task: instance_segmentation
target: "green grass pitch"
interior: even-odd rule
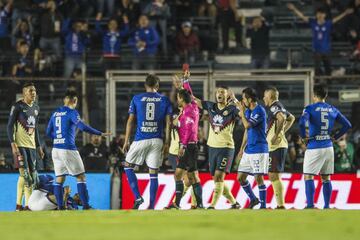
[[[176,239],[187,240],[211,239],[222,240],[242,239],[297,240],[325,240],[337,239],[351,240],[360,239],[360,211],[350,211],[330,210],[326,211],[316,210],[306,210],[300,211],[292,210],[286,211],[264,210],[234,210],[230,211],[198,210],[180,211],[176,210],[162,211],[95,211],[39,212],[6,212],[0,213],[0,239],[29,240],[61,240],[123,239],[168,240]]]

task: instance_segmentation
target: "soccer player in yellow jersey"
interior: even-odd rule
[[[273,87],[270,87],[265,90],[263,99],[268,111],[267,128],[267,140],[269,148],[270,167],[269,170],[269,178],[272,184],[277,204],[277,209],[285,209],[284,202],[283,189],[283,185],[281,181],[281,174],[284,170],[285,163],[288,145],[285,134],[290,128],[295,121],[295,117],[290,113],[286,110],[279,100],[279,93],[277,89]]]
[[[239,209],[240,205],[236,200],[228,187],[224,182],[226,174],[230,172],[234,156],[234,150],[235,146],[233,138],[233,131],[237,117],[238,119],[239,111],[234,105],[230,104],[230,98],[229,89],[225,86],[217,87],[216,94],[216,102],[202,101],[199,99],[195,99],[198,107],[207,111],[209,116],[209,123],[210,123],[208,140],[207,143],[208,147],[209,163],[210,174],[211,174],[215,183],[215,189],[211,204],[207,209],[214,209],[221,195],[224,195],[231,203],[231,209]]]
[[[37,159],[36,148],[37,148],[41,158],[43,158],[44,154],[40,146],[40,140],[38,130],[39,106],[35,103],[36,95],[36,89],[33,83],[25,83],[22,89],[23,95],[23,99],[19,100],[12,106],[8,123],[7,128],[8,137],[11,144],[13,156],[14,156],[16,168],[18,168],[20,173],[17,185],[17,192],[16,209],[17,211],[24,210],[29,210],[28,203],[32,190],[38,183],[38,178],[36,168],[36,157]],[[23,209],[22,205],[23,191],[25,194],[25,208]]]

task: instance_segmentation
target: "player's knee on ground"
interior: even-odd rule
[[[219,171],[217,171],[219,170],[215,171],[215,173],[213,177],[213,180],[216,182],[223,182],[225,177],[225,172]]]
[[[258,185],[263,185],[264,184],[264,180],[263,175],[256,175],[254,176],[256,181]]]
[[[314,176],[312,175],[305,174],[304,177],[305,180],[313,180],[314,178]]]
[[[280,179],[279,177],[279,173],[277,173],[269,172],[269,179],[271,182],[276,181]]]
[[[247,175],[248,174],[242,173],[238,173],[237,180],[241,183],[239,184],[244,185],[246,183]]]

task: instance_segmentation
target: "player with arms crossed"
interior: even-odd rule
[[[330,179],[330,175],[334,173],[334,153],[332,140],[336,140],[342,137],[351,127],[351,123],[335,107],[325,102],[328,93],[326,88],[321,85],[315,85],[313,89],[313,104],[306,106],[299,121],[300,131],[300,136],[307,142],[307,149],[305,152],[303,169],[305,180],[305,187],[307,202],[306,208],[314,208],[314,201],[315,187],[313,178],[320,173],[322,181],[324,201],[324,210],[329,208],[332,191],[332,187]],[[342,128],[332,136],[331,135],[335,122],[341,123]],[[306,132],[306,123],[309,127],[308,135]]]
[[[188,181],[192,186],[196,201],[196,208],[203,208],[202,197],[202,189],[197,172],[198,144],[199,110],[193,96],[191,87],[189,83],[190,72],[189,71],[188,66],[183,66],[184,74],[182,81],[182,88],[179,89],[177,96],[178,105],[182,110],[177,119],[174,120],[174,125],[176,125],[178,129],[180,147],[178,153],[178,162],[174,176],[175,180],[176,198],[172,207],[179,208],[184,189],[183,177],[186,171],[187,173]],[[175,80],[175,84],[178,85]]]
[[[233,138],[233,131],[236,119],[239,114],[239,110],[233,105],[229,105],[230,95],[228,88],[223,86],[217,88],[216,95],[216,102],[202,101],[200,99],[194,98],[199,108],[207,111],[209,115],[209,120],[210,124],[208,141],[207,141],[209,157],[210,172],[215,183],[214,195],[211,204],[207,209],[214,209],[221,195],[223,195],[230,201],[232,209],[239,209],[240,205],[236,200],[228,187],[224,182],[226,174],[230,172],[234,156],[234,148],[235,146]]]
[[[295,118],[292,114],[287,111],[279,100],[279,94],[278,90],[274,87],[270,87],[265,90],[263,99],[266,107],[268,108],[267,131],[267,140],[269,148],[270,163],[269,174],[269,178],[272,184],[274,191],[277,204],[276,209],[285,209],[284,203],[283,186],[280,175],[284,170],[288,145],[285,134],[290,128],[294,124]]]
[[[53,139],[52,159],[53,159],[56,180],[54,184],[54,193],[59,210],[64,210],[63,193],[63,185],[66,175],[70,175],[76,177],[77,181],[77,188],[84,210],[91,209],[89,203],[89,198],[86,181],[84,165],[75,143],[76,133],[76,129],[86,132],[90,134],[105,136],[110,136],[110,133],[103,133],[85,124],[80,118],[80,116],[76,108],[78,102],[78,98],[75,91],[68,90],[65,95],[64,100],[64,105],[55,111],[50,118],[46,132],[47,136]]]
[[[10,143],[11,143],[12,151],[15,161],[15,165],[19,170],[20,175],[19,176],[17,186],[17,190],[16,211],[20,211],[23,210],[22,204],[23,192],[25,192],[25,206],[24,210],[29,210],[28,205],[29,200],[33,187],[37,185],[38,181],[38,177],[36,169],[36,156],[37,158],[36,147],[41,158],[43,158],[44,154],[40,146],[40,141],[38,127],[39,106],[35,102],[37,94],[36,89],[33,83],[25,83],[22,88],[23,98],[15,103],[11,108],[10,115],[7,126],[7,132]]]
[[[245,129],[243,140],[240,151],[237,157],[241,159],[238,169],[238,180],[246,193],[250,199],[250,203],[249,208],[252,208],[258,204],[259,204],[259,199],[255,196],[249,183],[246,178],[250,174],[254,176],[259,188],[259,194],[261,206],[260,205],[261,210],[266,208],[266,187],[264,183],[263,175],[268,173],[269,161],[268,144],[266,140],[266,113],[264,108],[257,103],[257,96],[255,90],[251,88],[245,88],[242,93],[242,100],[240,103],[235,97],[233,100],[240,110],[239,115],[240,116]]]
[[[129,116],[126,127],[125,143],[122,151],[127,152],[125,166],[125,170],[129,184],[135,197],[133,209],[138,209],[144,201],[139,191],[137,179],[133,169],[134,165],[141,165],[145,162],[149,168],[150,180],[150,203],[148,209],[154,209],[158,187],[158,168],[162,165],[163,157],[162,152],[166,153],[168,151],[170,138],[170,130],[172,107],[169,98],[158,93],[160,79],[154,75],[147,75],[145,82],[145,86],[146,92],[134,96],[130,104],[129,112]],[[129,143],[130,137],[135,121],[137,126],[136,131],[135,138],[129,149]],[[163,140],[164,122],[166,125],[165,144],[163,144]]]

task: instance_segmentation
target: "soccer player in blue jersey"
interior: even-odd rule
[[[141,165],[145,162],[149,168],[150,180],[150,202],[149,209],[154,209],[158,185],[158,170],[161,165],[163,160],[162,151],[167,152],[169,147],[170,139],[170,132],[172,108],[170,101],[167,97],[162,95],[157,92],[159,88],[159,78],[154,75],[147,75],[145,82],[145,86],[146,92],[134,96],[130,104],[129,111],[129,115],[126,127],[125,143],[122,151],[127,152],[125,166],[125,170],[127,178],[135,198],[133,209],[138,209],[144,201],[139,191],[138,187],[137,178],[133,169],[135,165]],[[136,121],[137,128],[134,141],[129,148],[129,143],[131,132]],[[163,140],[164,122],[166,125],[165,144],[163,144]]]
[[[88,192],[86,184],[85,171],[83,162],[75,144],[76,133],[76,129],[95,135],[108,136],[112,134],[108,133],[103,133],[85,124],[80,118],[79,112],[75,109],[77,105],[78,99],[77,95],[75,91],[67,91],[64,100],[64,105],[56,110],[52,115],[48,124],[46,135],[53,139],[53,143],[52,156],[56,178],[54,185],[54,192],[59,210],[64,209],[63,196],[63,185],[66,175],[71,175],[77,178],[77,186],[79,195],[84,209],[90,209]]]
[[[327,89],[321,85],[315,85],[313,89],[313,104],[306,106],[299,121],[300,131],[300,136],[307,141],[307,150],[305,151],[303,172],[305,176],[305,187],[307,202],[306,208],[314,208],[314,201],[315,187],[313,177],[315,175],[321,174],[324,200],[324,209],[329,208],[332,190],[330,175],[334,173],[334,153],[332,140],[336,140],[343,136],[351,127],[351,124],[346,117],[341,114],[340,111],[333,106],[325,102],[327,95]],[[332,132],[335,122],[341,123],[342,128],[332,135]],[[308,134],[306,130],[306,123],[309,127]]]
[[[265,209],[266,207],[266,187],[264,183],[263,175],[268,173],[269,165],[269,159],[268,144],[266,138],[266,130],[267,126],[266,121],[266,112],[264,108],[257,103],[257,95],[254,89],[250,88],[245,88],[242,93],[242,101],[240,102],[232,95],[234,102],[240,110],[239,115],[246,130],[245,131],[242,144],[237,159],[242,158],[241,159],[238,169],[238,180],[246,193],[250,199],[250,204],[249,208],[252,208],[260,203],[261,204],[260,208]],[[256,181],[258,185],[260,201],[254,194],[249,182],[247,181],[247,177],[249,174],[254,175]]]

